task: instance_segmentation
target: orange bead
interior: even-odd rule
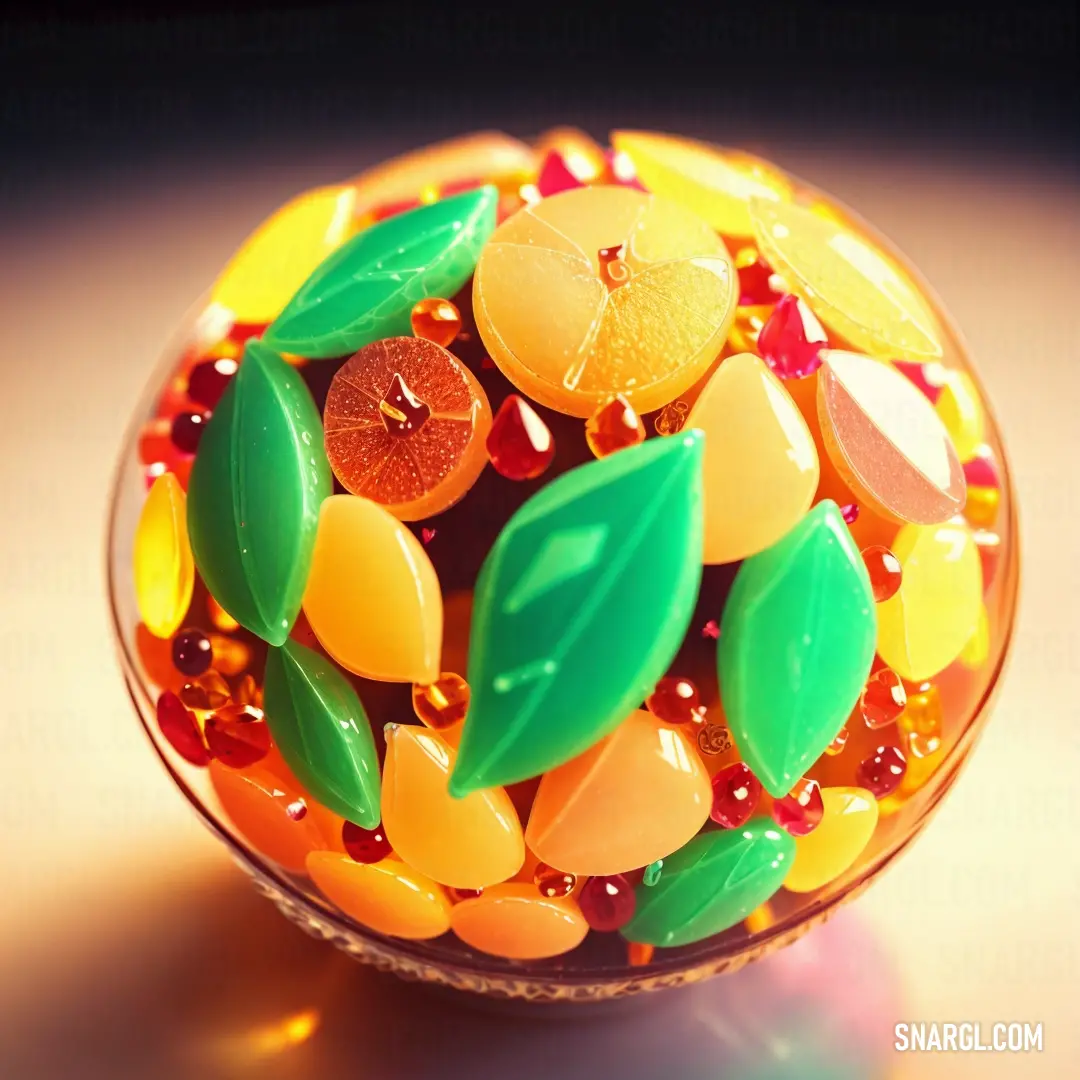
[[[412,309],[410,317],[411,326],[414,336],[432,341],[443,347],[447,347],[454,341],[461,329],[462,319],[457,307],[449,300],[438,298],[426,298],[417,302]]]
[[[222,674],[226,676],[237,676],[247,669],[251,661],[251,648],[243,641],[220,634],[210,634],[209,638],[211,645],[213,667]]]
[[[428,727],[434,730],[443,730],[463,720],[467,713],[470,697],[470,689],[465,679],[453,672],[442,672],[437,681],[428,685],[414,684],[412,690],[412,700],[414,711],[419,719]]]
[[[637,967],[648,965],[652,960],[655,950],[653,945],[640,943],[631,942],[627,946],[628,963],[632,966]]]
[[[643,422],[625,397],[618,395],[598,408],[586,422],[585,428],[586,440],[590,449],[598,459],[617,451],[640,443],[646,438]]]
[[[212,669],[203,674],[187,681],[180,690],[179,697],[186,707],[201,711],[218,710],[230,700],[231,692],[226,680],[217,672]]]
[[[210,762],[209,772],[214,790],[225,813],[236,829],[257,852],[292,872],[303,873],[308,852],[329,847],[328,839],[323,833],[316,815],[309,813],[298,816],[289,812],[289,807],[304,800],[304,792],[275,749],[259,763],[242,770],[232,769],[216,760]]]
[[[210,620],[216,629],[228,633],[234,632],[239,629],[239,624],[232,616],[227,613],[213,597],[207,595],[207,612]]]
[[[240,680],[232,694],[232,699],[235,704],[242,706],[248,706],[262,709],[263,697],[262,690],[251,673],[246,673]]]
[[[902,570],[899,560],[888,548],[880,545],[874,545],[864,549],[861,554],[869,577],[875,601],[881,603],[891,598],[899,590],[902,580]]]
[[[868,677],[861,696],[859,706],[862,717],[869,728],[876,729],[888,726],[897,720],[905,708],[907,697],[903,682],[897,674],[887,667],[882,667]]]
[[[904,709],[898,721],[898,726],[904,737],[911,756],[921,759],[930,757],[940,749],[944,717],[943,707],[937,687],[932,684],[924,684],[925,688],[909,696]]]

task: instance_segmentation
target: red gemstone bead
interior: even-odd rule
[[[342,841],[347,853],[354,861],[362,863],[373,863],[378,862],[390,855],[392,848],[381,825],[374,830],[367,830],[349,821],[345,821],[342,828]]]
[[[533,880],[538,890],[545,898],[560,898],[570,895],[576,886],[577,880],[576,876],[553,868],[542,862],[535,868]]]
[[[570,169],[562,155],[555,151],[550,151],[545,158],[540,169],[537,181],[537,188],[541,196],[545,198],[563,191],[584,186],[578,178]]]
[[[211,754],[225,765],[234,768],[245,768],[259,761],[268,754],[270,747],[270,733],[260,708],[242,706],[228,706],[208,717],[205,723],[205,735]]]
[[[191,764],[202,767],[210,763],[211,755],[204,743],[194,716],[173,693],[166,691],[159,698],[157,704],[157,721],[163,735],[178,754]]]
[[[907,767],[906,759],[902,751],[896,746],[884,745],[878,747],[873,754],[860,763],[856,775],[856,781],[858,785],[868,790],[879,800],[884,798],[896,790],[903,778]]]
[[[854,524],[859,515],[859,507],[857,503],[848,503],[840,507],[841,513],[844,521],[849,525]]]
[[[425,546],[431,542],[436,537],[436,530],[431,528],[423,527],[421,530],[421,537],[422,541]]]
[[[804,778],[788,795],[774,802],[772,811],[774,820],[792,836],[805,836],[814,830],[822,820],[824,812],[823,801],[818,781]]]
[[[895,722],[903,712],[907,702],[906,690],[900,677],[888,667],[882,667],[871,674],[867,680],[862,693],[859,706],[862,717],[869,728],[874,729],[885,727]]]
[[[827,337],[820,323],[802,300],[789,293],[780,300],[759,333],[757,344],[759,353],[773,372],[780,378],[800,378],[812,374],[821,364],[820,352],[828,345]]]
[[[713,802],[709,817],[716,823],[727,828],[740,828],[754,813],[762,793],[762,785],[747,765],[741,762],[736,762],[719,771],[712,779]]]
[[[580,909],[591,929],[601,932],[614,931],[626,925],[634,915],[636,904],[636,894],[627,877],[621,874],[590,877],[583,887],[578,899]]]
[[[738,302],[740,306],[760,306],[776,304],[783,296],[772,288],[770,282],[773,272],[770,266],[760,256],[748,265],[739,266],[737,271],[739,282],[740,294]]]
[[[238,367],[236,360],[229,358],[221,358],[200,363],[193,368],[188,378],[187,395],[195,402],[209,409],[215,408]]]
[[[886,547],[879,545],[872,545],[862,551],[862,558],[869,577],[875,602],[881,603],[891,598],[899,589],[902,579],[901,564],[895,555]]]
[[[550,464],[555,454],[554,440],[548,427],[531,406],[520,396],[511,393],[503,402],[494,418],[486,442],[489,458],[497,472],[512,480],[534,479],[543,473]]]
[[[180,631],[174,638],[171,646],[173,665],[182,674],[195,677],[202,674],[209,669],[213,656],[212,645],[207,635],[198,629],[191,628]]]
[[[192,454],[196,452],[200,439],[211,414],[207,411],[199,413],[189,412],[179,413],[174,417],[171,428],[171,438],[174,445],[182,452]]]
[[[286,806],[286,813],[290,820],[297,822],[302,820],[306,817],[308,810],[307,804],[302,796]]]
[[[928,399],[932,404],[936,404],[942,392],[944,385],[943,377],[944,372],[939,365],[931,365],[909,361],[893,360],[893,366],[919,389]]]
[[[701,631],[703,637],[715,640],[719,638],[720,634],[719,626],[716,620],[712,619],[706,622]]]
[[[973,458],[962,466],[965,478],[969,488],[983,488],[1000,489],[1001,485],[1000,475],[991,457],[987,453]]]
[[[653,692],[646,701],[646,707],[653,715],[667,723],[679,725],[684,723],[701,722],[704,717],[704,712],[696,686],[690,680],[673,677],[665,677],[658,682]]]

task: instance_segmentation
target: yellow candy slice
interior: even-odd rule
[[[373,501],[350,495],[334,495],[323,501],[303,607],[313,631],[327,652],[346,669],[371,679],[429,684],[438,678],[442,633],[442,599],[437,575],[421,543],[398,519]]]
[[[417,198],[427,189],[439,190],[448,186],[474,181],[494,184],[503,188],[514,187],[531,177],[536,167],[536,153],[526,144],[498,131],[483,131],[433,144],[386,161],[363,172],[353,179],[357,192],[356,215],[362,216],[385,205],[405,202]]]
[[[970,376],[962,372],[950,371],[935,407],[937,413],[948,431],[961,462],[967,462],[976,457],[986,437],[985,418],[978,391]]]
[[[902,585],[893,597],[877,606],[878,626],[878,652],[882,660],[903,678],[915,683],[931,677],[956,660],[977,629],[983,596],[981,564],[972,532],[960,518],[938,526],[902,526],[890,547],[902,566]]]
[[[663,405],[695,382],[719,353],[726,338],[737,300],[734,271],[726,248],[706,222],[676,204],[627,187],[595,186],[566,191],[518,212],[500,226],[483,250],[474,279],[474,313],[479,331],[490,356],[516,386],[537,401],[570,415],[587,417],[612,396],[622,393],[640,415]]]
[[[612,146],[629,157],[643,186],[651,192],[680,203],[707,221],[721,234],[734,237],[747,237],[753,234],[753,225],[747,201],[754,196],[770,200],[791,200],[793,187],[788,177],[768,163],[743,152],[723,150],[704,143],[664,134],[638,131],[614,131],[611,135]]]
[[[380,933],[407,939],[422,940],[440,936],[450,928],[451,901],[440,886],[395,858],[388,858],[372,864],[357,863],[346,855],[327,851],[316,851],[308,856],[306,866],[308,874],[330,901],[356,921]]]
[[[588,925],[577,904],[570,898],[544,898],[533,884],[507,883],[488,889],[479,897],[462,901],[454,906],[450,914],[451,928],[459,938],[475,949],[504,958],[523,960],[547,958],[568,952],[582,942],[588,931]]]
[[[795,858],[784,884],[789,891],[800,893],[810,892],[837,878],[852,866],[867,845],[876,827],[878,819],[878,803],[870,792],[859,787],[832,787],[822,789],[821,793],[824,809],[822,820],[810,834],[795,839]]]
[[[819,478],[818,455],[810,429],[782,383],[757,356],[745,353],[726,358],[708,381],[690,412],[683,429],[698,428],[706,433],[703,467],[704,489],[704,563],[711,564],[731,562],[751,556],[776,542],[801,519],[813,501]]]
[[[545,864],[578,875],[611,875],[644,866],[678,849],[695,835],[709,815],[712,797],[708,773],[684,732],[640,709],[632,714],[617,729],[586,752],[547,773],[541,781],[529,819],[526,835],[527,845]]]
[[[388,725],[386,735],[387,748],[382,783],[382,823],[394,851],[411,866],[442,884],[467,889],[480,889],[513,877],[524,863],[525,851],[520,821],[509,797],[503,788],[483,789],[458,800],[450,796],[446,786],[458,753],[444,738],[423,726]]]
[[[194,563],[186,526],[186,496],[176,477],[170,473],[163,473],[155,481],[143,506],[134,537],[133,564],[136,599],[142,621],[150,632],[161,639],[171,637],[179,628],[191,602],[194,583]]]
[[[804,299],[823,322],[862,351],[888,358],[936,359],[942,355],[936,319],[918,289],[898,265],[855,231],[799,205],[754,197],[749,202],[758,246],[766,260]]]
[[[304,193],[284,205],[252,233],[232,258],[213,287],[211,301],[232,312],[236,322],[260,324],[272,321],[319,264],[351,234],[356,194],[353,186],[332,186]]]

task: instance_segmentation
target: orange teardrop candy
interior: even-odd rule
[[[460,939],[475,949],[501,957],[521,960],[538,959],[564,954],[579,945],[588,932],[588,925],[576,902],[568,898],[548,898],[541,896],[535,885],[523,883],[505,883],[486,889],[480,897],[464,900],[453,907],[450,914],[451,928]]]
[[[387,858],[375,863],[359,863],[337,852],[317,851],[307,856],[307,870],[313,881],[331,902],[356,921],[380,933],[411,940],[422,940],[437,937],[449,930],[451,901],[442,887],[395,858]]]
[[[349,495],[333,495],[323,501],[304,601],[304,612],[320,644],[332,658],[348,670],[371,679],[428,684],[438,679],[442,632],[442,598],[437,575],[420,541],[395,517],[372,501]]]
[[[311,812],[312,800],[305,798],[303,790],[276,750],[254,765],[242,770],[233,769],[213,759],[208,770],[214,790],[226,815],[245,840],[261,855],[279,864],[288,871],[303,873],[308,853],[331,846],[331,837],[324,835],[319,816]],[[299,817],[290,816],[289,808],[301,800],[307,804],[308,811]]]
[[[606,876],[641,867],[676,850],[693,837],[708,817],[712,797],[708,774],[686,734],[645,711],[635,711],[614,732],[576,758],[548,772],[541,781],[525,834],[530,849],[545,863],[576,875]]]
[[[474,889],[484,888],[513,877],[524,863],[525,851],[520,822],[506,790],[497,787],[477,791],[457,800],[448,793],[448,779],[456,760],[456,750],[440,735],[424,727],[392,724],[386,728],[386,752],[382,785],[382,823],[394,851],[411,866],[444,885]]]

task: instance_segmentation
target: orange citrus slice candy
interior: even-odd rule
[[[380,504],[401,520],[414,521],[439,513],[457,502],[477,479],[487,460],[485,442],[493,420],[486,394],[471,372],[444,348],[427,339],[403,337],[376,341],[357,352],[334,376],[324,408],[325,448],[334,473],[346,489]]]
[[[723,242],[706,222],[677,204],[628,187],[596,186],[566,191],[519,211],[497,229],[481,253],[474,280],[474,312],[479,332],[492,359],[518,388],[542,404],[571,415],[587,417],[612,396],[623,393],[640,415],[660,407],[693,384],[722,350],[738,300],[734,268]]]

